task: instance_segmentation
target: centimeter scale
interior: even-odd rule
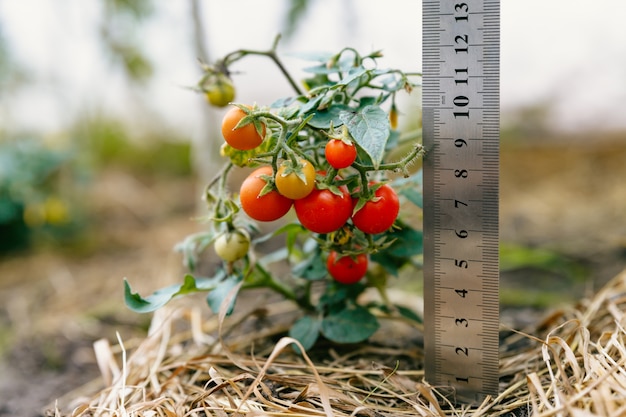
[[[453,398],[465,402],[480,402],[488,395],[498,395],[499,341],[498,337],[499,319],[499,97],[500,7],[499,0],[423,0],[423,140],[426,153],[424,159],[424,281],[425,377],[428,382],[444,391],[450,386]]]

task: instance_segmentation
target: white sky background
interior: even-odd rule
[[[2,0],[0,4],[2,30],[16,59],[40,81],[16,95],[4,95],[0,114],[4,127],[50,130],[59,130],[74,120],[77,111],[105,109],[141,120],[158,119],[177,129],[197,130],[202,113],[202,98],[180,86],[195,84],[199,74],[192,47],[189,1],[181,0],[160,1],[157,16],[144,29],[143,36],[149,56],[157,66],[156,78],[146,87],[130,89],[119,71],[112,69],[98,42],[99,1],[75,0]],[[552,119],[556,128],[574,131],[593,129],[626,129],[626,31],[623,19],[626,14],[626,0],[502,0],[501,101],[504,114],[519,107],[551,102],[555,105]],[[344,46],[352,46],[363,52],[381,48],[386,56],[381,65],[411,71],[421,71],[421,3],[408,0],[318,0],[292,40],[280,43],[279,52],[314,51],[336,52]],[[282,25],[284,0],[207,0],[203,2],[208,44],[214,58],[238,48],[267,49]],[[249,59],[236,66],[244,73],[235,77],[238,90],[237,101],[266,103],[290,93],[289,87],[277,77],[272,65],[259,59]],[[291,69],[297,70],[302,61],[287,60]]]

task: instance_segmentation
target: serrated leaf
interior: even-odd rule
[[[298,340],[302,345],[305,350],[311,349],[319,337],[319,334],[321,326],[321,322],[319,319],[309,316],[305,316],[295,321],[289,331],[289,336]],[[296,347],[296,351],[300,349]]]
[[[321,332],[328,339],[338,343],[357,343],[366,340],[378,330],[379,326],[378,319],[365,308],[356,305],[356,307],[343,309],[337,313],[328,316],[323,319],[321,325]]]
[[[377,169],[380,165],[384,156],[386,143],[389,137],[390,131],[389,120],[386,113],[379,106],[369,105],[355,112],[341,112],[340,117],[341,121],[347,126],[349,132],[359,146],[371,158],[373,166]]]

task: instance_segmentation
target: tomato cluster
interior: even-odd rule
[[[274,162],[257,168],[247,176],[240,186],[239,195],[241,208],[252,219],[262,222],[268,222],[280,219],[293,207],[299,223],[308,230],[319,235],[330,235],[341,230],[345,239],[335,243],[332,236],[324,245],[328,251],[327,268],[331,277],[342,284],[351,284],[359,281],[366,273],[368,265],[368,235],[377,235],[391,229],[398,215],[400,206],[398,195],[389,184],[372,181],[362,184],[362,179],[358,174],[345,171],[357,161],[357,145],[350,140],[346,130],[341,136],[330,135],[323,149],[322,159],[304,152],[284,151],[282,163]],[[222,133],[227,144],[240,151],[247,151],[259,147],[268,133],[266,126],[267,121],[254,117],[250,106],[238,106],[230,109],[223,118]],[[338,171],[348,174],[345,179]],[[341,255],[344,250],[352,254]],[[360,252],[354,248],[364,248]]]
[[[153,297],[142,298],[125,285],[126,304],[140,312],[152,311],[178,295],[208,291],[207,302],[214,313],[230,312],[234,307],[237,291],[256,288],[266,288],[297,304],[304,314],[291,325],[289,336],[299,341],[301,349],[310,349],[321,336],[335,343],[356,343],[366,340],[379,328],[378,314],[398,315],[420,322],[420,317],[393,302],[385,293],[387,277],[420,263],[422,234],[398,217],[400,206],[398,195],[418,208],[422,206],[419,170],[411,166],[423,153],[420,126],[408,123],[399,130],[396,97],[422,84],[411,79],[422,75],[377,67],[381,50],[362,55],[353,48],[343,48],[337,54],[315,53],[301,56],[308,61],[301,84],[294,78],[277,53],[278,36],[271,48],[265,51],[238,49],[211,63],[200,62],[204,74],[193,88],[213,107],[225,108],[221,129],[224,140],[219,152],[227,161],[205,188],[208,231],[190,235],[175,248],[184,255],[184,263],[193,274],[201,260],[199,256],[209,245],[223,261],[212,276],[197,279],[191,274],[185,274],[184,283],[160,289]],[[236,92],[231,77],[233,64],[248,56],[266,57],[275,64],[293,90],[293,95],[274,99],[271,104],[261,106],[232,103]],[[238,169],[250,169],[239,187],[232,188],[232,173]],[[380,302],[369,298],[364,305],[360,296],[369,288],[380,292]],[[264,228],[257,223],[280,221],[282,226],[259,237]],[[285,242],[277,248],[257,244],[281,236]],[[275,263],[281,263],[277,272],[272,269]],[[260,253],[252,253],[256,245]]]

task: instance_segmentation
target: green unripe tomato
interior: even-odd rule
[[[217,238],[214,244],[214,248],[217,255],[223,260],[227,262],[233,262],[242,258],[247,254],[250,246],[250,239],[246,233],[238,229],[237,231],[229,232],[222,234]]]
[[[208,82],[203,85],[203,87],[207,101],[212,105],[218,107],[225,107],[235,99],[235,89],[231,80],[226,76],[222,74],[219,74],[212,82]]]

